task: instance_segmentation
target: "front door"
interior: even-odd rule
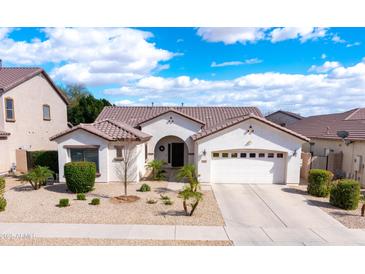
[[[172,167],[179,167],[184,165],[184,143],[172,143],[172,156],[171,163]]]

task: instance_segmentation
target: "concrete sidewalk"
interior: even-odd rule
[[[19,237],[29,235],[30,237],[45,238],[83,238],[106,239],[133,239],[156,240],[229,240],[223,226],[197,226],[163,225],[127,225],[105,224],[66,224],[44,223],[0,223],[0,238],[11,237]]]
[[[329,228],[317,229],[295,228],[250,228],[239,226],[185,226],[163,225],[126,225],[104,224],[62,224],[40,223],[0,223],[0,242],[2,238],[22,237],[27,238],[31,237],[44,238],[81,238],[104,239],[123,239],[146,240],[200,240],[211,241],[232,240],[235,245],[293,245],[297,246],[304,245],[365,245],[365,230],[355,229],[347,229]]]

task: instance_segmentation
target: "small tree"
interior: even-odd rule
[[[187,179],[188,183],[183,189],[183,190],[179,192],[179,198],[183,198],[183,205],[184,211],[187,216],[192,216],[201,200],[203,199],[203,193],[200,192],[200,183],[197,176],[196,169],[194,165],[186,165],[180,169],[177,175],[178,180]],[[189,213],[189,207],[192,208]]]
[[[124,195],[127,196],[128,194],[127,187],[131,177],[135,174],[135,169],[136,165],[135,164],[137,156],[136,147],[135,143],[132,141],[127,141],[123,143],[123,145],[119,147],[121,155],[121,158],[118,158],[119,164],[116,169],[119,178],[124,184]],[[133,171],[132,167],[134,167]]]
[[[4,195],[5,191],[5,179],[2,177],[0,177],[0,212],[5,210],[7,203],[7,202],[3,195]]]
[[[152,170],[152,176],[153,180],[161,180],[165,179],[165,170],[164,172],[163,167],[166,163],[165,161],[161,160],[152,160],[147,164],[147,168],[148,168]]]
[[[33,169],[28,173],[22,176],[21,180],[24,182],[25,181],[30,183],[34,190],[38,190],[43,185],[47,182],[48,178],[53,177],[53,173],[48,167],[38,166],[37,167]]]
[[[361,216],[364,217],[365,213],[365,195],[361,195],[360,198],[361,204],[362,202],[361,212]]]

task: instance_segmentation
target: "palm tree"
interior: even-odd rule
[[[166,163],[162,160],[151,160],[147,165],[148,168],[151,169],[152,169],[152,174],[153,180],[163,180],[165,177],[163,167]]]
[[[192,191],[197,191],[200,186],[195,166],[191,164],[190,164],[183,166],[178,172],[176,176],[176,178],[179,180],[187,179],[189,184]]]
[[[361,195],[360,200],[362,203],[361,212],[361,216],[364,217],[365,215],[365,195]]]
[[[33,169],[28,173],[22,176],[22,181],[26,181],[30,183],[35,190],[39,189],[43,185],[45,185],[46,181],[51,177],[53,177],[53,171],[51,171],[48,167],[38,166],[37,167]]]

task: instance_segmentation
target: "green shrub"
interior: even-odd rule
[[[330,171],[318,169],[313,169],[309,171],[309,173],[307,190],[310,195],[311,195],[319,197],[327,197],[329,194],[331,185],[331,181],[333,177],[333,175]]]
[[[172,205],[174,203],[173,200],[169,199],[165,200],[163,200],[163,204],[166,205]]]
[[[147,164],[147,168],[151,169],[152,171],[152,179],[155,180],[162,180],[166,179],[165,173],[167,172],[164,169],[163,171],[163,166],[167,163],[162,160],[152,160]]]
[[[346,179],[342,179],[337,182],[331,189],[330,196],[330,203],[335,206],[344,209],[349,210],[353,210],[357,208],[359,203],[360,197],[360,185],[358,181],[354,180]]]
[[[4,197],[0,197],[0,212],[5,210],[7,203],[6,199]]]
[[[69,200],[70,199],[64,198],[62,199],[60,199],[59,202],[58,206],[61,207],[68,207],[70,205]]]
[[[23,183],[25,181],[30,183],[33,188],[33,189],[37,190],[41,188],[41,186],[45,185],[48,179],[49,178],[53,176],[53,172],[47,167],[41,166],[37,166],[37,167],[33,169],[26,174],[22,176],[21,180],[22,180]]]
[[[151,187],[147,184],[142,184],[142,185],[138,191],[143,192],[147,192],[151,191]]]
[[[91,162],[70,162],[65,164],[64,169],[64,173],[68,189],[74,193],[85,193],[90,191],[94,188],[96,173],[96,167],[95,163]]]
[[[81,193],[77,194],[77,200],[86,200],[86,197],[84,193]]]
[[[160,194],[160,199],[163,200],[168,200],[171,198],[167,195]]]
[[[31,161],[31,168],[33,168],[37,166],[43,166],[47,167],[56,174],[60,173],[59,172],[58,159],[58,152],[56,151],[32,151],[28,153],[30,153]]]
[[[0,177],[0,196],[1,198],[4,194],[5,190],[5,179],[2,177]]]
[[[157,202],[157,200],[155,199],[149,198],[151,199],[147,199],[146,203],[147,201],[147,204],[156,204]]]
[[[100,199],[98,198],[93,198],[90,204],[93,205],[99,205],[100,203]]]

